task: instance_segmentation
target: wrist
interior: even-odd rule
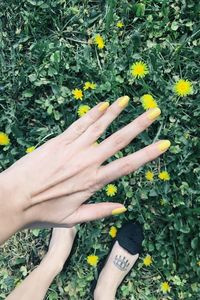
[[[23,202],[22,195],[20,195],[19,189],[16,185],[16,178],[13,178],[13,175],[7,170],[0,174],[0,244],[7,240],[14,233],[25,226],[25,215],[23,209]]]

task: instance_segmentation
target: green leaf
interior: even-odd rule
[[[38,237],[40,232],[40,229],[35,229],[31,230],[31,231],[35,237]]]
[[[37,75],[33,73],[34,74],[30,74],[28,77],[31,83],[32,82],[33,82],[37,80]]]
[[[22,95],[24,96],[22,97],[29,98],[33,96],[33,92],[30,90],[25,90]]]
[[[137,17],[141,17],[144,16],[145,12],[145,4],[143,3],[139,3],[135,5],[136,15]]]
[[[61,58],[60,56],[60,52],[58,49],[57,51],[53,53],[50,57],[51,62],[55,63],[59,63]]]
[[[47,110],[47,112],[50,116],[52,114],[53,110],[53,105],[50,104]]]
[[[25,266],[21,266],[20,269],[20,271],[24,277],[26,277],[28,272],[27,271],[27,267]]]
[[[192,239],[191,244],[192,249],[197,249],[198,243],[198,239],[199,241],[198,237],[194,237],[196,238]]]
[[[174,21],[173,23],[172,21],[171,28],[174,32],[175,31],[179,28],[179,26],[178,22]]]
[[[114,0],[106,0],[107,4],[107,8],[106,21],[106,29],[109,29],[110,26],[113,21],[114,13],[114,8],[116,4],[116,1]]]

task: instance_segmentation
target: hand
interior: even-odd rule
[[[65,132],[50,140],[32,152],[24,156],[5,171],[21,198],[21,209],[23,212],[23,219],[25,224],[33,225],[38,224],[46,226],[72,226],[77,223],[103,217],[110,214],[116,208],[123,207],[123,205],[114,203],[82,204],[88,199],[98,190],[110,182],[120,177],[128,174],[136,170],[146,163],[156,158],[168,149],[170,145],[169,141],[160,141],[150,145],[132,154],[114,161],[106,165],[102,165],[105,161],[127,145],[140,133],[152,124],[152,123],[160,113],[159,108],[149,110],[141,115],[126,126],[110,136],[101,143],[97,145],[93,145],[106,129],[111,122],[117,117],[128,103],[129,98],[126,96],[120,98],[109,107],[108,103],[104,102],[97,105],[86,114],[71,125]]]

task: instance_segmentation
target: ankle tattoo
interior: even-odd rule
[[[125,256],[123,258],[120,254],[119,256],[117,255],[116,255],[113,262],[116,267],[120,270],[123,271],[127,271],[128,268],[130,264],[128,260]]]

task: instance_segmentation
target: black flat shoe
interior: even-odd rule
[[[115,242],[118,241],[119,245],[133,255],[140,254],[142,251],[142,243],[144,238],[142,225],[137,222],[133,223],[135,222],[129,221],[131,222],[126,223],[121,227],[117,233],[116,237],[113,239],[109,253],[106,258],[99,262],[97,269],[98,277],[100,276],[101,271],[106,263]],[[93,295],[97,282],[98,278],[93,281],[91,285],[91,292]]]

